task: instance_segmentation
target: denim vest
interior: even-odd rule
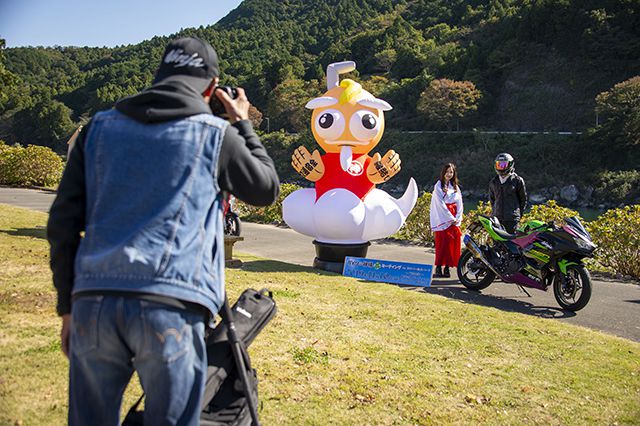
[[[113,109],[96,114],[89,129],[84,150],[87,203],[85,235],[80,244],[75,261],[74,295],[86,291],[111,291],[156,294],[202,305],[215,315],[224,300],[224,248],[220,190],[217,181],[218,158],[227,122],[210,114],[200,114],[177,120],[152,124],[142,124]]]

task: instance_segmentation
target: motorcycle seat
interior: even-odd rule
[[[511,240],[516,238],[519,236],[517,235],[508,233],[496,217],[490,217],[490,221],[492,225],[494,232],[499,236],[507,240]]]
[[[494,228],[494,232],[501,237],[507,240],[511,240],[519,237],[518,236],[518,235],[509,233],[503,229],[498,228]]]

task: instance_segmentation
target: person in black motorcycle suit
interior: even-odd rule
[[[514,163],[514,159],[509,153],[501,153],[495,158],[494,167],[497,174],[489,183],[489,189],[490,201],[492,208],[492,215],[497,218],[504,227],[506,231],[512,234],[515,233],[516,228],[528,202],[524,179],[515,173]]]

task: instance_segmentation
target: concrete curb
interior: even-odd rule
[[[47,188],[48,187],[34,186],[24,186],[10,185],[6,185],[0,184],[0,188],[19,189],[29,189],[42,191],[52,193],[54,194],[57,193],[57,189]]]

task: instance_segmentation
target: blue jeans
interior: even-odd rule
[[[134,371],[137,372],[146,395],[144,425],[198,425],[207,367],[203,315],[131,297],[91,295],[79,298],[73,302],[70,353],[69,404],[69,425],[119,425],[119,416],[123,393]]]

